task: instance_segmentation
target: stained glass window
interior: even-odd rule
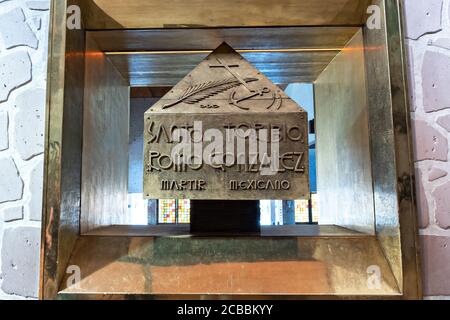
[[[309,223],[309,201],[307,200],[295,200],[295,222],[298,223]]]
[[[176,210],[177,206],[176,201],[175,199],[160,199],[159,201],[158,222],[159,223],[163,224],[172,223],[176,223]]]
[[[174,199],[159,199],[158,219],[158,223],[161,224],[190,223],[190,200],[182,199],[178,200]],[[320,214],[319,205],[319,199],[317,193],[311,193],[311,200],[295,200],[295,223],[318,223]],[[272,224],[283,224],[282,207],[282,201],[276,200],[263,200],[260,202],[261,214],[261,225],[270,225],[272,212],[273,212],[275,220]],[[310,222],[310,212],[311,211],[312,219]]]
[[[319,197],[317,193],[312,193],[311,196],[312,217],[312,222],[317,223],[319,222],[320,211],[319,204]]]
[[[317,193],[311,193],[311,197],[310,200],[295,200],[295,223],[318,223],[320,214],[319,205],[319,197]],[[310,216],[312,218],[310,221]]]
[[[190,223],[190,200],[183,199],[177,201],[178,203],[178,223]]]
[[[179,200],[173,199],[159,199],[158,219],[158,223],[161,224],[189,223],[190,223],[190,200],[183,199]]]

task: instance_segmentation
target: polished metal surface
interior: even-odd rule
[[[366,80],[363,38],[362,30],[359,30],[346,46],[333,60],[314,83],[317,162],[317,185],[321,209],[320,224],[334,224],[370,234],[374,234],[374,215],[369,133]]]
[[[355,25],[363,24],[369,0],[327,0],[326,2],[314,0],[285,0],[281,1],[261,0],[246,1],[236,0],[223,1],[219,0],[211,0],[207,2],[200,0],[192,0],[188,1],[180,0],[171,1],[157,0],[129,0],[125,2],[121,0],[92,0],[86,2],[85,13],[88,29],[140,29],[192,27],[231,27],[240,26],[244,27],[259,26],[280,26]]]
[[[127,83],[105,55],[97,49],[95,42],[88,37],[86,44],[85,85],[84,97],[83,130],[82,185],[81,212],[80,223],[81,233],[87,232],[97,227],[114,224],[125,224],[131,222],[128,216],[128,158],[129,128],[129,87]]]
[[[295,26],[274,28],[269,27],[225,28],[178,28],[156,29],[129,29],[86,31],[95,40],[100,50],[106,52],[132,52],[147,51],[151,52],[158,51],[166,52],[183,50],[188,51],[214,50],[224,41],[237,50],[267,50],[318,49],[338,49],[343,47],[353,36],[359,27],[355,26],[335,26],[331,27],[317,26]]]
[[[158,224],[156,225],[114,225],[95,229],[85,234],[87,236],[120,236],[147,237],[182,236],[187,237],[192,236],[189,224]],[[334,225],[315,225],[304,224],[300,225],[282,225],[260,226],[260,236],[263,237],[324,237],[366,237],[367,235],[359,232]],[[235,231],[231,234],[221,234],[228,236],[235,236],[240,233]]]
[[[119,294],[184,295],[262,295],[293,296],[307,295],[318,296],[326,295],[377,296],[392,297],[400,294],[392,274],[375,237],[371,236],[357,236],[317,238],[311,237],[301,238],[289,237],[281,238],[225,237],[175,238],[85,236],[80,239],[70,262],[83,270],[81,281],[75,286],[65,280],[60,294],[97,294],[110,293]],[[367,268],[373,264],[379,267],[380,285],[369,289]]]
[[[79,234],[80,192],[81,184],[81,145],[82,123],[81,119],[83,102],[82,101],[84,86],[84,31],[76,30],[66,33],[65,15],[67,5],[74,4],[80,5],[78,1],[62,1],[52,1],[49,38],[50,48],[48,60],[48,68],[44,172],[42,233],[41,248],[40,289],[39,295],[43,299],[54,298],[58,291],[59,284],[65,272],[66,265]]]
[[[376,232],[381,247],[406,298],[421,298],[420,274],[418,253],[416,205],[415,204],[414,171],[411,142],[411,129],[405,77],[405,66],[400,7],[401,1],[393,0],[375,0],[374,4],[379,5],[383,14],[382,19],[381,29],[364,29],[368,92],[369,114],[374,192]]]
[[[101,51],[105,51],[118,70],[127,78],[132,86],[175,85],[213,50],[224,41],[234,48],[274,83],[313,82],[327,65],[352,37],[359,28],[351,26],[325,27],[312,27],[252,28],[192,29],[134,30],[88,31],[88,35],[96,41]]]
[[[308,124],[306,112],[275,85],[224,42],[168,93],[145,113],[144,138],[144,196],[149,199],[179,198],[213,200],[305,199],[309,198]],[[175,130],[186,130],[186,137],[178,136]],[[183,155],[178,164],[175,151]],[[250,129],[254,131],[254,139],[246,132]],[[277,135],[272,134],[276,129]]]
[[[131,85],[140,87],[145,86],[175,86],[188,73],[205,58],[209,55],[209,51],[194,52],[190,51],[183,51],[176,53],[158,51],[160,52],[128,53],[121,54],[111,53],[107,55],[123,76],[129,79]],[[301,82],[311,82],[315,80],[339,51],[332,49],[330,50],[302,51],[272,52],[268,51],[250,52],[241,52],[242,56],[259,70],[273,82],[279,84],[283,84]]]

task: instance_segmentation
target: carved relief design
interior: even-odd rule
[[[208,98],[240,85],[241,85],[241,81],[234,78],[221,79],[223,80],[210,81],[192,86],[188,87],[179,98],[175,101],[171,103],[164,105],[163,108],[164,109],[174,106],[182,102],[189,104],[194,104]],[[259,80],[256,78],[246,78],[242,80],[245,83]]]
[[[212,68],[224,68],[238,81],[248,90],[250,94],[236,99],[236,91],[232,92],[229,99],[229,104],[237,107],[243,110],[249,110],[249,108],[240,104],[242,102],[258,96],[261,97],[272,92],[269,88],[265,87],[261,89],[254,89],[248,85],[247,86],[248,81],[246,81],[230,68],[239,68],[239,64],[234,63],[229,64],[222,61],[220,58],[216,57],[218,64],[210,64],[209,67]],[[279,98],[276,109],[278,109],[281,107],[282,99],[280,94],[273,92],[272,95],[272,100],[268,107],[265,107],[268,109],[272,107]]]
[[[271,90],[265,87],[262,89],[254,90],[248,95],[240,98],[236,98],[236,91],[233,91],[230,96],[229,103],[241,109],[245,110],[249,110],[249,108],[240,104],[242,102],[258,96],[263,96],[267,94],[271,93]],[[272,93],[272,98],[271,103],[265,109],[269,109],[276,104],[276,109],[279,110],[281,106],[282,102],[282,98],[280,94],[276,92]]]

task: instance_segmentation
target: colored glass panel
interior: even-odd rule
[[[176,223],[176,208],[177,208],[175,199],[163,199],[159,200],[159,208],[158,223],[164,224],[171,223]]]
[[[182,199],[183,200],[178,200],[178,223],[190,223],[190,200]]]
[[[313,193],[311,194],[312,210],[312,219],[314,223],[318,223],[319,221],[320,212],[319,201],[319,197],[317,193]]]
[[[298,223],[309,223],[309,201],[307,200],[295,200],[295,222]]]

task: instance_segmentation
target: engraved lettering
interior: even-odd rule
[[[290,140],[293,141],[299,141],[301,140],[303,135],[301,129],[297,126],[293,126],[295,127],[290,127],[287,131],[287,135]],[[296,132],[298,133],[295,133]]]
[[[160,169],[161,168],[163,170],[167,170],[171,168],[173,164],[173,163],[170,156],[166,155],[162,155],[158,158],[157,162]],[[168,161],[166,165],[163,164],[163,159],[167,159]]]
[[[158,158],[160,156],[160,152],[150,151],[149,157],[148,170],[150,172],[154,171],[153,170],[159,171],[161,170],[157,167],[153,166],[153,160],[154,158]]]
[[[297,162],[295,168],[295,172],[302,172],[302,174],[305,170],[303,164],[302,166],[302,161],[304,154],[304,152],[296,152],[296,153],[298,156]]]
[[[284,190],[288,190],[290,187],[290,182],[286,180],[282,180],[284,181],[281,181],[281,188]]]

